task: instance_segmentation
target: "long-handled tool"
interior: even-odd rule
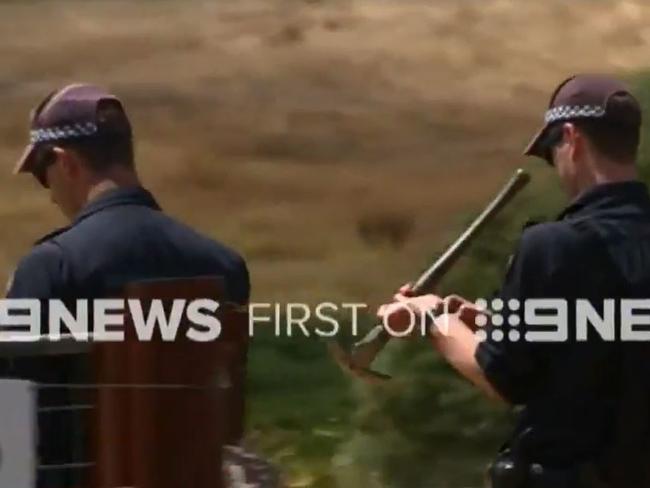
[[[421,295],[432,291],[434,287],[455,263],[465,250],[486,224],[504,208],[518,192],[524,188],[530,180],[530,176],[522,169],[518,169],[498,194],[483,211],[446,251],[421,275],[412,288],[414,295]],[[369,369],[375,358],[391,339],[391,335],[381,324],[374,327],[362,340],[355,344],[351,351],[347,352],[336,342],[331,342],[327,345],[333,357],[342,368],[357,377],[369,382],[380,382],[390,379],[388,375]]]

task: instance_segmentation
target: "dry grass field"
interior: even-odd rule
[[[87,81],[108,86],[124,99],[136,129],[138,162],[144,181],[168,212],[240,250],[249,259],[255,301],[359,301],[376,303],[417,272],[473,212],[477,211],[517,166],[525,164],[536,173],[530,201],[544,198],[551,174],[541,163],[524,161],[520,152],[542,117],[551,89],[572,72],[603,71],[629,75],[646,68],[650,61],[650,2],[611,0],[165,0],[0,0],[0,216],[3,232],[0,253],[0,284],[35,239],[64,222],[42,189],[28,176],[11,177],[11,170],[26,141],[28,110],[51,90],[70,82]],[[306,341],[299,346],[267,337],[251,356],[249,439],[282,468],[291,487],[331,487],[342,468],[332,460],[350,434],[359,401],[319,343]],[[358,449],[372,445],[389,451],[399,445],[395,426],[388,424],[384,430],[395,437],[372,437]],[[399,406],[418,430],[417,415],[423,397],[413,394]],[[462,394],[451,417],[435,412],[445,434],[463,414]],[[460,447],[464,464],[469,453],[485,448],[469,445]],[[448,371],[434,368],[423,373],[444,378]],[[468,418],[473,418],[475,404],[469,401]]]
[[[647,2],[595,0],[383,1],[224,0],[216,2],[182,1],[58,1],[0,2],[0,157],[4,174],[0,179],[0,217],[3,223],[0,274],[7,275],[34,239],[62,222],[45,195],[29,177],[10,177],[10,170],[26,139],[27,110],[51,89],[71,81],[90,81],[108,86],[124,98],[135,124],[142,177],[168,211],[241,250],[249,260],[256,300],[377,300],[413,274],[457,226],[459,216],[475,211],[521,161],[520,151],[541,118],[550,89],[567,74],[577,71],[635,72],[650,60],[650,6]]]

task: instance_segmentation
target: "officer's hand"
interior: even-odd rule
[[[461,312],[464,314],[470,314],[466,316],[471,318],[472,310],[466,310],[469,309],[475,309],[474,303],[458,295],[453,294],[445,297],[441,304],[438,304],[436,309],[434,311],[436,314],[447,313],[453,314]],[[392,297],[395,302],[403,301],[405,297],[416,297],[411,283],[407,283],[400,288],[397,294]]]
[[[431,294],[414,297],[415,296],[399,293],[394,296],[394,301],[380,306],[377,312],[377,316],[385,326],[389,328],[391,333],[397,336],[418,335],[422,335],[422,326],[431,321],[431,317],[441,311],[445,301],[437,295]],[[407,289],[405,293],[409,293]]]
[[[477,329],[476,320],[477,316],[482,315],[489,315],[489,311],[477,308],[475,304],[466,300],[463,298],[456,295],[445,297],[445,306],[447,307],[444,312],[456,314],[460,320],[472,330],[474,331]]]
[[[416,296],[412,288],[412,283],[406,283],[400,287],[398,291],[393,297],[394,301],[395,299],[396,301],[398,296],[412,297]]]
[[[455,313],[459,312],[462,307],[467,306],[473,306],[473,303],[462,297],[458,295],[452,294],[454,295],[449,295],[444,298],[444,313]]]

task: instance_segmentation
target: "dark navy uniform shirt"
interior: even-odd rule
[[[604,298],[650,297],[650,198],[644,184],[640,182],[623,182],[599,185],[582,194],[554,221],[530,226],[525,229],[498,296],[506,302],[511,299],[522,301],[528,298],[563,298],[568,300],[569,320],[568,330],[569,340],[565,342],[535,342],[509,339],[508,334],[515,327],[492,323],[487,326],[488,337],[477,349],[476,358],[488,379],[501,395],[514,404],[523,405],[514,437],[529,429],[527,442],[533,460],[553,466],[565,466],[592,459],[612,436],[618,394],[620,348],[590,332],[587,341],[575,341],[575,299],[588,299],[600,313]],[[522,322],[516,328],[522,333],[533,326],[524,323],[523,305],[518,313]],[[493,333],[499,327],[506,334],[502,340],[496,340]]]
[[[78,298],[119,297],[125,284],[137,280],[208,276],[213,275],[223,277],[228,301],[246,304],[250,295],[249,276],[245,262],[236,252],[180,223],[163,213],[151,194],[140,186],[107,191],[88,204],[69,226],[43,237],[19,263],[8,291],[8,298],[62,299],[70,305]],[[39,460],[41,464],[60,465],[87,460],[88,452],[83,446],[84,430],[76,416],[60,414],[39,415]],[[24,378],[41,383],[92,383],[84,355],[18,357],[0,360],[0,375]],[[39,471],[37,482],[39,488],[63,488],[83,484],[83,471],[76,469]],[[62,406],[88,401],[79,399],[75,390],[56,388],[39,391],[39,406]]]
[[[174,278],[218,275],[224,278],[229,300],[243,304],[248,301],[250,292],[248,271],[244,260],[233,250],[193,230],[163,213],[151,194],[140,186],[110,190],[89,203],[69,226],[44,237],[18,265],[8,292],[9,298],[60,298],[64,299],[108,297],[120,292],[126,283],[141,279]]]

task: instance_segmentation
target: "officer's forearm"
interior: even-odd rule
[[[479,342],[472,330],[455,314],[447,314],[437,318],[436,323],[440,325],[432,335],[433,345],[444,358],[462,375],[490,397],[502,401],[506,402],[492,386],[487,379],[476,360],[475,355]]]

